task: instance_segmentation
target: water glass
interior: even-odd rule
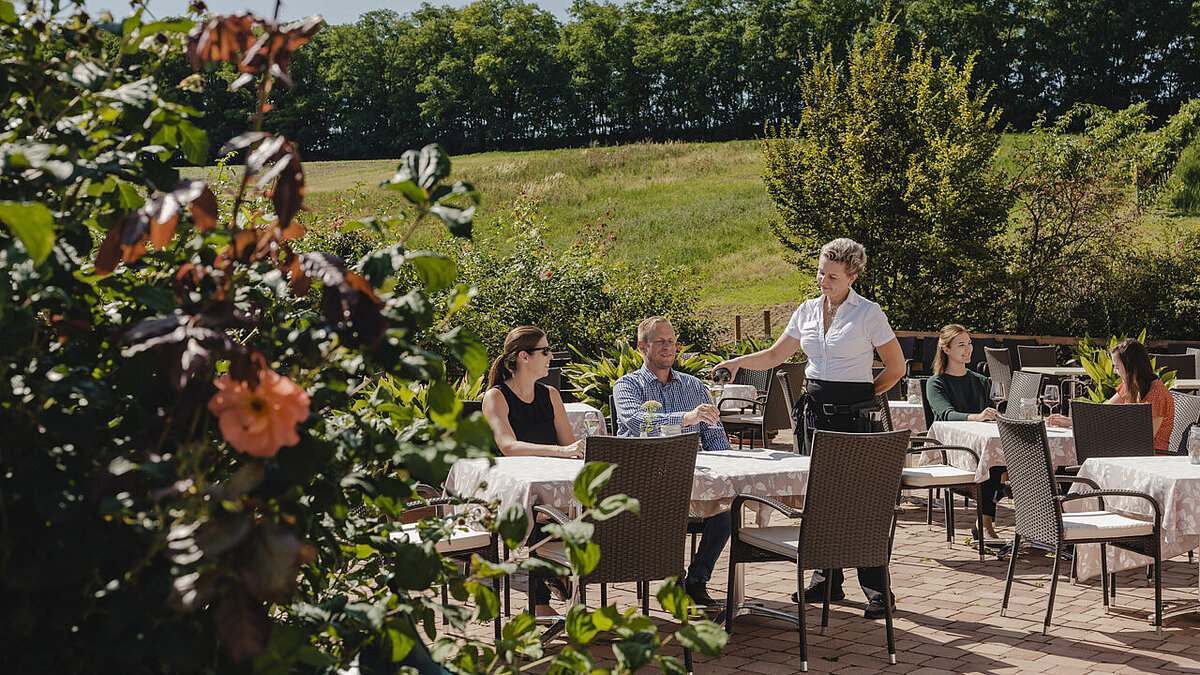
[[[1038,411],[1037,400],[1034,398],[1022,398],[1019,403],[1019,415],[1021,420],[1033,420],[1038,418]]]
[[[672,424],[664,424],[660,426],[660,432],[662,436],[677,436],[682,433],[682,429],[680,425]]]
[[[598,411],[590,410],[585,412],[583,418],[585,432],[587,436],[593,436],[599,428],[602,420]]]
[[[911,404],[919,404],[922,402],[920,381],[914,378],[912,378],[907,381],[907,402]]]
[[[1192,427],[1190,430],[1187,445],[1188,455],[1190,463],[1200,465],[1200,427]]]

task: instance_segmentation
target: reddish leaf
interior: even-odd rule
[[[272,199],[277,215],[276,225],[282,230],[288,228],[296,215],[302,207],[305,184],[304,175],[297,148],[294,143],[288,142],[288,156],[280,162],[285,167],[280,174],[272,193]]]
[[[213,610],[213,618],[218,632],[232,659],[236,662],[245,661],[263,652],[269,639],[270,626],[264,607],[239,588],[227,594],[218,601]]]
[[[302,562],[302,544],[295,534],[277,525],[268,523],[256,529],[244,548],[239,567],[243,581],[248,592],[257,599],[267,602],[284,603],[291,597]]]
[[[219,155],[223,156],[235,151],[243,149],[250,146],[268,136],[267,132],[255,131],[245,132],[229,140],[222,146],[218,152]]]
[[[366,279],[357,273],[346,272],[346,285],[350,288],[354,289],[361,293],[370,301],[378,307],[382,307],[383,303],[376,295],[373,288]]]
[[[232,253],[232,257],[240,262],[245,263],[249,262],[257,247],[258,241],[258,236],[255,230],[240,230],[234,236],[231,245]]]
[[[364,278],[356,274],[347,272],[343,261],[333,255],[321,253],[307,253],[301,256],[300,265],[305,274],[322,282],[323,286],[321,301],[322,315],[332,323],[351,322],[356,332],[363,341],[373,346],[379,343],[386,329],[387,324],[379,309],[382,304]]]
[[[248,155],[245,163],[247,176],[252,177],[259,173],[266,164],[280,158],[288,139],[277,135],[264,138]]]
[[[217,200],[211,189],[205,186],[198,197],[191,204],[191,217],[197,228],[202,232],[209,232],[217,227],[218,204]]]
[[[173,215],[165,222],[160,222],[156,220],[152,220],[150,226],[149,238],[151,243],[158,249],[163,249],[167,247],[174,235],[178,219],[178,215]]]
[[[250,13],[240,13],[235,15],[215,16],[206,22],[197,25],[189,34],[187,40],[187,53],[194,71],[199,69],[201,64],[212,61],[234,62],[239,54],[249,48],[256,40],[254,28],[258,20]]]
[[[121,256],[120,240],[123,227],[123,220],[112,226],[106,235],[98,250],[97,257],[95,262],[96,270],[99,274],[106,275],[112,273],[120,262]]]
[[[293,255],[285,264],[293,293],[300,297],[306,296],[311,288],[311,281],[302,268],[299,257]]]

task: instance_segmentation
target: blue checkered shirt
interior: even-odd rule
[[[614,384],[614,397],[617,410],[618,436],[636,436],[640,434],[648,418],[653,429],[666,424],[681,425],[683,415],[704,403],[711,403],[712,399],[705,385],[696,377],[674,370],[670,370],[671,376],[665,385],[644,365],[640,370],[624,375]],[[696,425],[683,427],[682,432],[699,432],[702,446],[704,450],[725,450],[731,447],[726,433],[721,423],[709,424],[703,422]],[[650,399],[662,403],[662,409],[654,414],[642,410],[641,405]]]

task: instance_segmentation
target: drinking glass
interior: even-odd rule
[[[990,392],[989,396],[997,408],[1005,400],[1006,396],[1005,387],[1001,381],[995,379],[991,380]]]
[[[921,403],[921,392],[920,381],[914,378],[907,380],[907,402],[911,404],[917,404]]]
[[[1190,429],[1187,446],[1189,460],[1191,464],[1200,464],[1200,427],[1193,427]]]
[[[1038,406],[1036,398],[1022,398],[1019,402],[1019,413],[1020,419],[1027,420],[1037,419],[1038,415]]]
[[[1061,401],[1059,385],[1055,384],[1047,384],[1044,389],[1043,396],[1043,401],[1048,408],[1051,414],[1053,414]]]
[[[586,435],[590,436],[594,435],[599,428],[602,421],[599,412],[592,410],[585,412],[583,419]]]

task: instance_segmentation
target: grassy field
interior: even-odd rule
[[[620,230],[614,253],[635,263],[657,259],[692,267],[703,287],[702,304],[713,312],[742,311],[761,320],[761,309],[778,308],[780,314],[813,286],[781,257],[781,247],[768,228],[774,211],[761,182],[762,156],[755,140],[721,143],[669,143],[525,152],[496,152],[454,157],[452,179],[472,181],[484,197],[477,214],[476,228],[487,228],[494,215],[521,192],[538,196],[551,240],[562,244],[571,240],[582,223],[603,221]],[[397,160],[306,162],[307,184],[306,202],[315,218],[345,218],[379,214],[401,208],[398,193],[376,187],[396,169]],[[1006,134],[997,163],[1002,170],[1012,168],[1009,159],[1026,137]],[[1193,227],[1200,219],[1186,219]]]

